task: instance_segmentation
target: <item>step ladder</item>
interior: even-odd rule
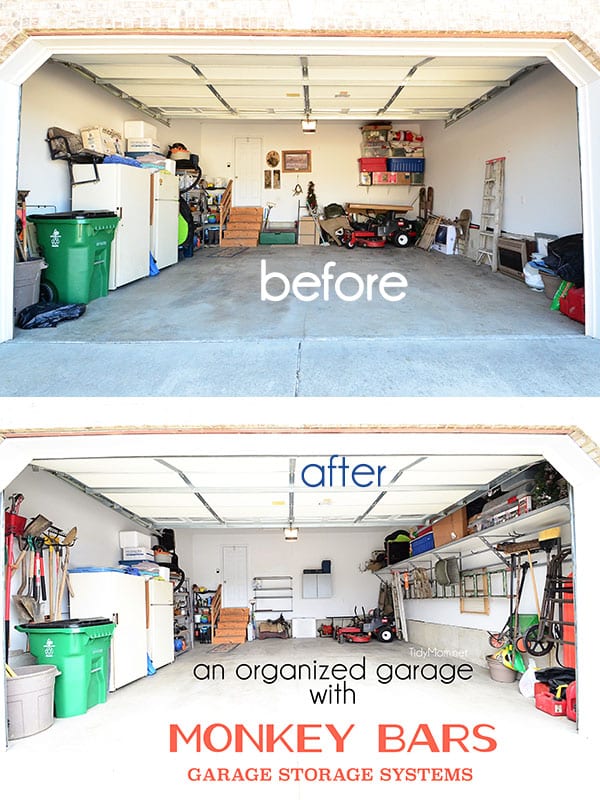
[[[497,271],[498,265],[497,245],[501,230],[504,194],[505,157],[485,161],[485,174],[483,188],[483,195],[479,234],[480,239],[476,262],[478,264],[489,264],[493,272]]]
[[[319,244],[323,246],[329,246],[329,243],[326,239],[320,224],[319,216],[318,207],[309,203],[307,198],[306,204],[306,208],[316,227],[316,229],[319,235]]]
[[[408,637],[407,624],[404,606],[403,586],[402,585],[400,572],[394,570],[392,573],[392,596],[397,635],[398,640],[408,641]]]

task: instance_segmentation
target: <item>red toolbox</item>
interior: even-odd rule
[[[560,297],[559,305],[561,313],[581,323],[585,323],[585,298],[584,287],[577,288],[571,287],[564,295]]]

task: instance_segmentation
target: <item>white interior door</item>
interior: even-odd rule
[[[222,603],[223,607],[247,607],[249,602],[247,572],[247,546],[223,546],[222,593],[223,591]]]
[[[246,138],[235,138],[235,153],[234,157],[235,169],[235,177],[233,189],[233,206],[262,206],[262,194],[261,190],[262,174],[262,140],[258,138]]]

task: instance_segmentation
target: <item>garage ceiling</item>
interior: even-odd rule
[[[386,526],[405,527],[424,525],[469,497],[499,483],[499,479],[541,459],[539,455],[457,455],[405,454],[393,456],[374,453],[345,454],[346,470],[341,469],[342,456],[332,457],[333,470],[328,469],[332,455],[317,452],[309,456],[180,456],[77,458],[34,461],[33,466],[51,473],[152,528],[281,528],[291,525],[303,528]],[[386,467],[381,472],[381,484],[363,488],[353,485],[351,469],[360,464],[369,464],[377,472],[377,465]],[[364,475],[356,475],[359,483],[368,483]]]
[[[418,56],[360,55],[353,56],[301,55],[148,54],[144,55],[61,55],[54,58],[113,94],[164,121],[177,118],[224,119],[344,119],[416,120],[441,119],[451,123],[547,61],[538,57],[433,57],[424,53]]]

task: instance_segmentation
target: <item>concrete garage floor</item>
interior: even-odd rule
[[[476,798],[501,795],[537,796],[552,790],[553,796],[569,796],[574,774],[569,765],[586,763],[586,741],[576,734],[576,724],[565,717],[554,718],[535,709],[533,701],[520,695],[517,684],[493,682],[486,667],[473,666],[472,678],[451,683],[423,678],[443,665],[447,681],[453,668],[469,663],[446,655],[430,655],[406,643],[339,644],[331,639],[268,640],[247,642],[229,653],[211,652],[211,645],[197,646],[156,673],[109,694],[106,703],[93,707],[83,716],[55,720],[53,727],[31,737],[10,742],[6,757],[3,784],[51,798],[69,796],[85,784],[98,796],[107,791],[138,789],[134,796],[157,796],[162,788],[183,797],[366,797],[374,790],[392,798],[411,788],[423,797]],[[337,680],[281,680],[268,684],[261,679],[273,675],[269,664],[343,665],[356,679],[344,678],[355,694],[355,702],[314,704],[308,691],[338,685]],[[318,752],[292,753],[280,742],[272,753],[261,752],[245,738],[242,753],[227,747],[225,727],[231,730],[236,724],[245,726],[258,738],[258,725],[274,724],[278,732],[291,725],[285,739],[297,750],[297,725],[309,725],[305,747]],[[205,775],[208,768],[270,770],[270,779],[259,782],[189,781],[188,770],[198,768]],[[198,724],[203,731],[216,724],[210,744],[223,752],[210,752],[204,744],[200,752],[177,736],[178,752],[169,752],[170,725],[177,725],[187,737]],[[345,770],[360,768],[364,777],[359,781],[313,781],[314,769]],[[419,725],[427,725],[433,746],[422,732],[411,752],[383,752],[398,746],[392,737],[402,726],[406,743],[414,738]],[[472,770],[471,780],[436,780],[432,769]],[[443,725],[451,725],[453,733],[466,735],[465,748],[453,743],[445,754],[442,741]],[[412,781],[385,777],[385,772],[410,768],[427,770]],[[498,742],[494,752],[480,752],[490,745],[472,735],[475,725],[491,726],[479,731]],[[392,670],[406,676],[406,665],[417,670],[415,678],[382,683]],[[354,724],[338,753],[327,723],[343,734]],[[305,769],[296,780],[281,780],[279,770]],[[389,738],[380,752],[379,725],[386,726]],[[196,680],[194,670],[203,678],[216,668],[213,679]]]
[[[209,247],[152,277],[136,281],[90,303],[84,316],[51,329],[16,330],[14,341],[0,345],[0,393],[5,396],[249,396],[353,396],[594,395],[600,393],[600,342],[584,337],[581,325],[549,309],[549,299],[520,282],[458,256],[450,257],[414,248],[348,249],[331,247],[264,246],[237,254]],[[335,277],[349,271],[362,275],[400,271],[407,279],[406,297],[401,302],[387,302],[376,291],[373,300],[346,302],[334,297],[304,303],[291,295],[278,303],[260,299],[260,259],[265,259],[267,272],[281,272],[290,279],[306,270],[320,275],[327,260],[336,262],[330,270]],[[278,279],[267,286],[271,293],[280,292],[283,284]],[[342,286],[350,295],[357,287],[351,279]]]

